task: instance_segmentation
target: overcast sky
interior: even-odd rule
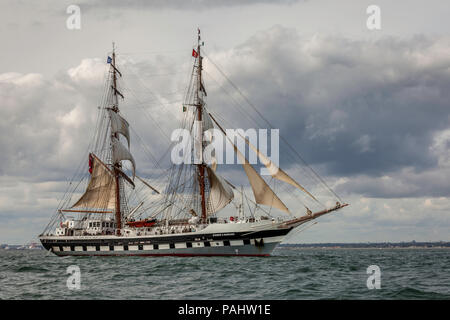
[[[206,53],[227,75],[306,160],[350,206],[340,212],[324,217],[314,226],[302,232],[290,235],[288,242],[341,242],[450,240],[450,35],[450,7],[447,1],[334,1],[316,0],[294,1],[130,1],[4,1],[0,2],[0,38],[2,50],[0,61],[0,243],[24,243],[36,238],[52,216],[67,185],[85,155],[95,123],[107,69],[106,60],[114,40],[118,53],[118,62],[124,75],[123,92],[127,98],[121,110],[140,137],[147,141],[153,155],[164,153],[168,143],[166,139],[181,117],[181,103],[192,63],[191,51],[196,41],[197,26],[201,28]],[[249,127],[238,115],[234,104],[227,95],[232,89],[213,65],[205,59],[205,80],[208,91],[208,106],[238,126]],[[81,9],[81,30],[70,30],[66,27],[67,7],[76,3]],[[373,3],[381,8],[381,30],[368,30],[366,9]],[[151,172],[144,156],[136,154],[137,165],[142,174]],[[288,169],[293,168],[292,159],[283,158],[279,159]],[[165,132],[147,129],[159,125]],[[290,208],[297,216],[304,212]]]

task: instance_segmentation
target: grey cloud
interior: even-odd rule
[[[290,5],[305,0],[227,0],[190,0],[186,1],[174,0],[153,0],[149,1],[141,0],[99,0],[95,1],[90,1],[83,3],[83,7],[89,9],[108,9],[112,8],[131,9],[166,9],[189,10],[206,10],[220,8],[255,5],[262,4],[285,5]]]
[[[442,168],[432,169],[420,172],[415,172],[409,167],[398,172],[378,177],[373,177],[365,175],[355,176],[350,179],[336,188],[337,192],[341,194],[359,194],[366,197],[387,198],[418,197],[450,197],[450,168]]]
[[[38,74],[29,74],[9,73],[0,75],[0,91],[2,103],[2,113],[0,131],[0,143],[3,151],[0,155],[1,166],[0,171],[1,176],[15,177],[32,182],[69,179],[87,160],[88,147],[94,132],[97,115],[97,106],[101,105],[101,100],[105,77],[107,73],[107,66],[103,59],[84,59],[79,65],[59,73],[54,78],[46,78]],[[132,137],[136,158],[140,163],[141,172],[149,171],[154,165],[149,163],[148,154],[160,155],[169,147],[169,141],[161,133],[156,126],[164,128],[166,134],[176,127],[177,118],[170,115],[171,110],[175,115],[181,109],[163,105],[164,99],[156,93],[158,89],[153,86],[148,88],[137,82],[137,78],[127,72],[128,79],[121,88],[127,98],[123,105],[122,111],[133,126]],[[162,73],[157,64],[147,63],[147,70],[138,62],[122,60],[123,66],[129,71],[158,74]],[[171,78],[165,76],[165,80],[159,80],[162,92],[175,91]],[[145,154],[136,151],[142,139],[148,147]],[[169,68],[172,61],[164,65]],[[150,95],[148,90],[153,90],[154,94]]]
[[[450,37],[434,38],[419,36],[406,39],[386,38],[375,41],[353,40],[336,36],[315,36],[311,38],[303,38],[294,30],[276,26],[255,36],[227,53],[211,53],[212,58],[221,64],[230,77],[259,109],[301,153],[310,164],[327,168],[326,174],[337,175],[350,175],[365,174],[376,176],[410,167],[420,170],[435,168],[439,159],[429,151],[435,133],[449,127],[450,75]],[[218,91],[221,98],[213,102],[210,94],[210,104],[225,106],[231,110],[228,96]],[[255,126],[253,122],[236,117],[233,122],[244,127]],[[287,165],[294,160],[284,157]],[[258,123],[264,126],[264,121]]]
[[[275,27],[258,34],[239,46],[223,51],[214,51],[206,47],[206,52],[228,75],[263,114],[271,121],[310,164],[325,176],[347,177],[347,181],[338,185],[336,191],[345,195],[354,203],[359,196],[390,198],[394,201],[406,197],[448,197],[450,175],[447,130],[449,126],[450,45],[447,37],[384,38],[376,41],[354,40],[338,36],[303,37],[296,30]],[[3,190],[2,219],[11,220],[11,214],[17,214],[22,219],[35,209],[37,221],[50,214],[65,185],[64,181],[72,176],[79,165],[87,165],[85,154],[95,124],[96,108],[100,103],[105,65],[104,58],[81,61],[78,66],[67,67],[54,77],[45,77],[39,74],[0,74],[0,93],[2,105],[0,121],[0,144],[2,148],[0,172]],[[183,93],[190,63],[158,58],[136,61],[123,56],[121,66],[125,81],[122,88],[126,97],[122,110],[132,126],[151,149],[152,155],[161,156],[169,146],[166,137],[160,133],[153,119],[168,132],[177,127]],[[234,107],[234,99],[246,104],[205,59],[206,82],[209,108],[227,117],[230,126],[243,128],[256,126]],[[150,174],[155,171],[146,154],[136,152],[138,170]],[[281,161],[290,173],[294,162],[287,149],[281,145]],[[58,185],[39,185],[43,181],[60,181]],[[224,93],[213,79],[225,87],[233,98]],[[134,79],[136,73],[146,80],[144,84]],[[243,175],[233,170],[233,182]],[[382,217],[387,225],[394,218]],[[152,75],[172,74],[166,78]],[[354,228],[359,228],[365,221],[358,222]],[[259,119],[257,127],[266,127]],[[134,136],[132,144],[132,149],[138,141]],[[415,207],[415,201],[404,204]],[[246,110],[257,117],[247,105]],[[372,226],[376,226],[377,220],[372,220]],[[148,88],[159,97],[149,93]]]
[[[414,37],[409,39],[388,38],[374,42],[334,37],[321,37],[303,38],[295,30],[276,27],[258,34],[239,46],[224,52],[207,52],[224,70],[248,97],[313,167],[317,168],[324,175],[355,177],[354,188],[340,186],[341,190],[376,196],[411,196],[421,193],[426,179],[427,195],[443,195],[446,183],[433,183],[432,173],[439,175],[439,164],[447,155],[445,138],[436,146],[435,134],[449,127],[449,108],[448,110],[450,75],[449,38]],[[61,72],[51,80],[36,74],[3,74],[0,83],[3,105],[0,141],[5,151],[1,156],[3,175],[21,176],[34,181],[45,179],[64,180],[78,167],[92,135],[106,67],[103,59],[86,59],[77,66]],[[122,110],[139,135],[151,148],[149,152],[156,157],[163,155],[169,146],[168,135],[177,125],[186,78],[190,65],[186,62],[181,69],[186,73],[181,75],[179,62],[159,56],[152,59],[135,61],[124,56],[121,61],[124,78],[123,91],[127,98]],[[209,109],[223,115],[233,127],[256,127],[234,106],[234,101],[246,104],[223,80],[206,58],[205,65]],[[280,159],[285,168],[290,168],[296,160],[282,143]],[[153,169],[145,154],[136,154],[141,171],[150,173]],[[383,185],[381,177],[388,174],[399,179],[403,185],[392,191],[394,184]],[[416,172],[428,172],[421,179],[406,180],[414,174],[403,171],[411,167]],[[223,85],[232,97],[222,92],[215,81]],[[247,105],[243,111],[258,117]],[[257,127],[267,127],[259,118]],[[161,166],[168,166],[168,153],[164,161]],[[137,75],[149,81],[137,81]],[[166,77],[152,77],[161,74],[170,75]]]

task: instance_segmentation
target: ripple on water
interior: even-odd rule
[[[20,266],[14,271],[19,273],[22,272],[40,273],[44,273],[50,271],[47,269],[42,267],[34,266]]]
[[[395,291],[389,294],[389,298],[390,297],[394,299],[424,299],[428,300],[433,299],[449,299],[450,297],[449,295],[447,295],[435,292],[431,292],[409,287],[405,287],[397,291]]]
[[[0,298],[5,299],[270,299],[450,299],[450,250],[347,250],[279,248],[275,252],[275,256],[266,258],[220,257],[203,258],[151,257],[75,257],[59,258],[40,251],[0,251],[0,287]],[[380,290],[368,290],[366,284],[367,279],[366,268],[373,264],[378,265],[382,270]],[[68,275],[66,271],[69,265],[79,265],[81,272],[81,291],[67,290],[66,283]]]

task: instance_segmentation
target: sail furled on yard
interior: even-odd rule
[[[213,169],[209,167],[206,167],[210,186],[210,190],[207,203],[207,210],[208,214],[212,214],[220,210],[230,203],[234,199],[234,194],[232,189],[228,183],[219,175],[215,173]]]
[[[249,146],[258,156],[262,163],[265,165],[272,177],[279,180],[287,183],[303,191],[313,199],[316,201],[318,200],[315,197],[296,181],[280,168],[275,165],[271,160],[262,153],[254,146],[249,142],[249,140],[241,136]]]
[[[113,163],[117,163],[122,160],[129,160],[132,164],[133,180],[135,176],[135,162],[133,157],[129,151],[117,138],[113,137],[111,138],[112,146],[112,157]]]
[[[128,144],[128,149],[130,146],[130,142],[129,125],[127,121],[117,113],[111,110],[108,110],[110,116],[111,122],[111,130],[113,135],[119,133],[124,136],[127,140]]]
[[[116,186],[114,173],[99,159],[95,156],[91,154],[92,159],[91,170],[91,175],[89,183],[85,192],[77,202],[71,208],[85,208],[108,209],[115,209],[115,198]]]

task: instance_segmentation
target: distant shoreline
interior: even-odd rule
[[[285,243],[280,244],[279,247],[286,248],[317,249],[450,249],[450,242],[443,241],[437,242],[420,242],[412,241],[410,242],[402,242],[366,243]],[[0,244],[0,250],[42,250],[44,249],[41,244],[35,243],[30,244],[20,245]]]
[[[390,250],[388,249],[397,250],[404,250],[419,249],[423,250],[440,249],[450,249],[450,247],[439,246],[431,247],[335,247],[313,246],[306,247],[296,246],[288,246],[280,245],[277,247],[281,247],[284,249],[296,249],[309,250],[322,249],[327,250],[325,249],[334,250],[357,250],[361,249],[370,250],[379,250],[383,249]]]
[[[323,243],[293,244],[289,243],[285,244],[281,244],[278,246],[285,248],[292,248],[315,249],[439,249],[437,248],[446,249],[450,249],[450,242],[446,242],[442,241],[438,242],[420,242],[410,241],[412,242],[380,243]]]

